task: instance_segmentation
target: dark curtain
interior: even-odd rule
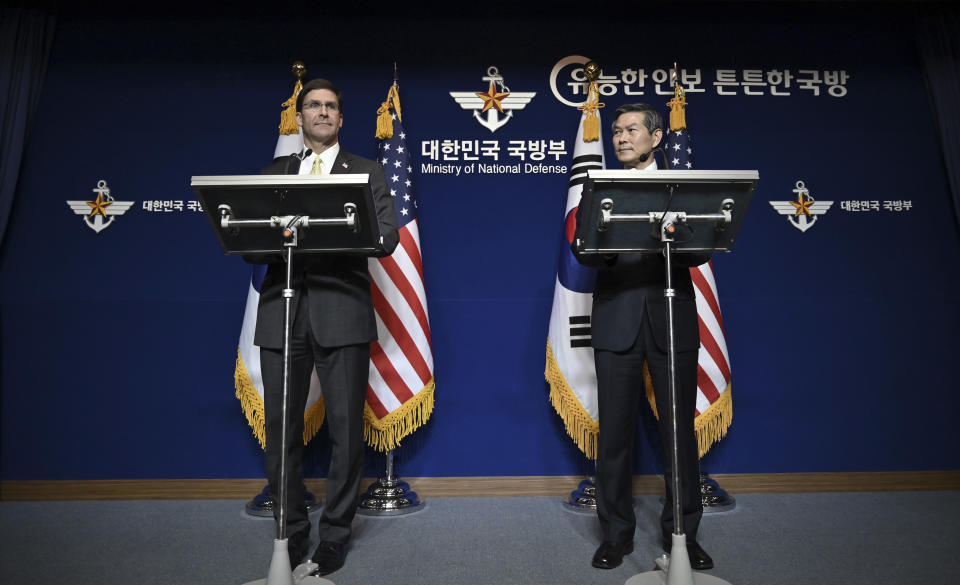
[[[935,122],[937,126],[946,171],[952,196],[955,218],[960,227],[960,58],[960,7],[948,5],[932,5],[921,7],[918,20],[918,47]]]
[[[0,7],[0,244],[2,244],[14,200],[22,158],[33,115],[36,109],[52,46],[56,18],[52,11],[21,8],[10,8]]]

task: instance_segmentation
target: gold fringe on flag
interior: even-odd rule
[[[391,106],[396,110],[398,119],[402,122],[402,118],[397,86],[395,83],[390,87],[387,97],[378,110],[376,139],[388,139],[393,137],[393,130],[392,117],[390,113]]]
[[[282,135],[290,135],[299,133],[299,127],[296,122],[296,100],[302,88],[302,83],[298,78],[292,96],[281,104],[285,108],[281,114],[281,121],[279,127],[279,133]]]
[[[584,105],[578,107],[578,110],[585,111],[587,115],[584,120],[583,131],[583,142],[589,142],[597,141],[599,138],[599,117],[597,113],[598,109],[605,107],[604,103],[599,102],[599,94],[598,83],[594,80],[590,80],[588,88],[588,98]]]
[[[597,459],[597,442],[599,431],[599,423],[593,420],[574,393],[567,382],[555,359],[549,340],[546,349],[546,365],[544,375],[550,386],[549,398],[553,407],[561,416],[568,434],[574,441],[579,449],[590,459]]]
[[[251,380],[238,348],[238,354],[235,369],[235,375],[236,397],[240,400],[242,408],[249,424],[261,447],[265,449],[265,421],[263,400]],[[325,405],[322,397],[305,412],[303,441],[305,445],[316,435],[323,423],[325,416]]]
[[[369,405],[365,403],[365,413],[364,438],[368,445],[382,452],[395,449],[404,438],[426,423],[432,413],[434,406],[435,379],[431,378],[427,385],[416,394],[382,419],[378,419]]]
[[[713,404],[695,419],[695,426],[699,447],[699,457],[703,457],[715,443],[721,440],[726,434],[732,422],[732,401],[731,388],[732,384],[728,384],[725,390]]]
[[[716,401],[695,419],[695,431],[697,436],[699,456],[701,459],[713,445],[724,437],[732,422],[732,399],[731,390],[732,384],[728,383],[726,389],[720,395]],[[659,419],[653,387],[652,380],[646,363],[644,363],[643,373],[647,399],[655,417]]]

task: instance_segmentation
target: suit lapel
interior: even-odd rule
[[[285,174],[299,174],[300,165],[301,161],[297,155],[289,155],[286,162],[286,167]]]
[[[332,174],[345,174],[350,173],[350,169],[352,165],[352,155],[349,153],[341,146],[333,165],[333,167],[330,172]]]

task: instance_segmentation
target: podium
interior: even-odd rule
[[[368,174],[316,175],[194,176],[190,184],[199,198],[224,253],[247,255],[267,261],[284,261],[286,265],[286,285],[284,289],[283,396],[281,443],[287,445],[287,412],[289,400],[291,301],[296,293],[292,286],[293,254],[322,254],[327,253],[372,255],[384,249]],[[287,476],[286,449],[282,449],[277,530],[267,578],[251,582],[246,585],[324,585],[332,582],[312,575],[317,567],[314,563],[303,563],[294,569],[290,566],[286,534]]]
[[[330,174],[316,175],[194,176],[191,185],[199,200],[225,254],[278,254],[292,247],[298,253],[354,253],[370,256],[380,248],[379,229],[368,174]],[[298,242],[289,247],[279,238],[277,229],[296,228]],[[350,229],[308,229],[338,226]]]
[[[676,356],[673,303],[676,293],[672,281],[672,254],[676,252],[706,252],[731,251],[759,178],[758,171],[658,170],[640,172],[629,170],[589,170],[582,194],[580,218],[575,235],[574,245],[579,254],[601,254],[662,253],[665,258],[665,290],[668,331],[668,352],[669,408],[666,412],[670,421],[671,439],[670,447],[674,529],[671,539],[671,556],[663,555],[656,560],[659,570],[638,574],[628,580],[626,585],[722,585],[728,582],[702,573],[693,574],[690,564],[683,524],[676,396]]]

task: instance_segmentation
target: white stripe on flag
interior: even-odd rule
[[[701,347],[698,356],[699,361],[698,364],[703,370],[708,377],[713,386],[713,390],[718,393],[722,393],[726,387],[728,382],[722,373],[720,368],[706,350],[705,348]]]
[[[424,314],[428,316],[425,288],[423,282],[423,280],[406,249],[401,244],[396,250],[391,257],[396,262],[407,282],[414,291],[424,311]],[[414,225],[414,221],[407,225]],[[383,277],[388,277],[385,273]]]
[[[410,336],[419,352],[430,367],[432,362],[430,355],[426,334],[421,326],[419,321],[392,282],[389,276],[378,263],[370,266],[370,274],[377,286],[383,294],[388,304],[396,314],[404,328]],[[378,334],[381,344],[389,342],[384,348],[385,352],[390,355],[389,347],[399,347],[381,320],[380,312],[377,312],[378,324]],[[414,391],[420,387],[415,384],[410,388]],[[379,330],[382,325],[383,331]]]
[[[379,314],[376,314],[376,321],[378,334],[385,358],[388,360],[409,390],[414,394],[420,391],[427,382],[422,381],[402,350],[390,334]],[[429,355],[423,356],[422,346],[418,344],[417,349],[432,370],[432,359]]]
[[[401,406],[401,402],[396,397],[380,374],[379,370],[371,363],[368,381],[370,387],[386,410],[391,412]]]
[[[724,333],[719,324],[715,318],[712,310],[705,299],[700,294],[696,294],[696,300],[697,312],[704,325],[708,331],[713,340],[722,352],[724,361],[729,365],[729,359],[724,338]]]
[[[698,415],[706,411],[710,407],[712,403],[700,392],[698,391],[696,401],[696,410]]]
[[[259,299],[259,294],[250,280],[239,342],[239,349],[246,370],[251,381],[259,395],[263,396],[263,384],[260,363],[260,349],[253,344],[255,332]]]

